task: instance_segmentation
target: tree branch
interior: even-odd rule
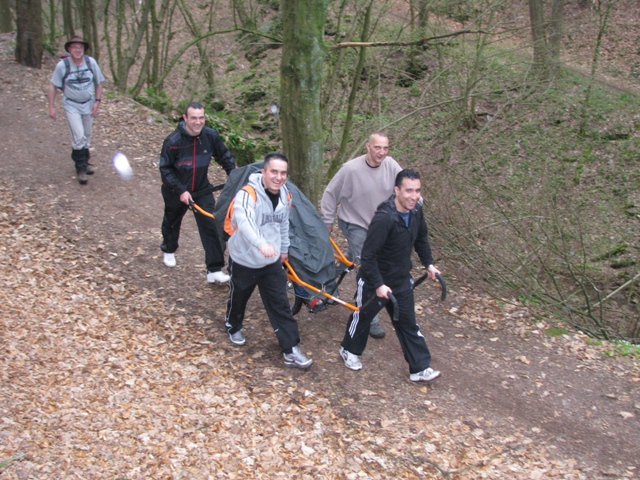
[[[614,295],[636,281],[640,277],[640,273],[638,273],[630,280],[609,294],[604,298],[593,305],[594,307],[599,305],[603,303],[613,296]]]
[[[395,46],[421,46],[437,40],[463,35],[481,33],[489,33],[483,30],[471,30],[467,29],[440,35],[425,38],[410,42],[344,42],[338,43],[329,48],[333,49],[355,47],[372,47]]]

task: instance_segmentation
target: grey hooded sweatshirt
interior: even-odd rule
[[[289,212],[288,191],[284,184],[280,189],[280,198],[277,206],[274,211],[272,202],[266,193],[262,181],[262,173],[255,173],[250,175],[248,184],[254,188],[256,195],[256,199],[249,193],[242,189],[238,191],[235,197],[232,221],[232,226],[237,229],[228,240],[228,246],[229,254],[233,261],[249,268],[262,268],[279,260],[281,254],[287,254],[289,247]],[[260,252],[259,247],[265,242],[271,244],[280,255],[267,258]]]

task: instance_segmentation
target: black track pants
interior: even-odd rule
[[[415,318],[413,289],[407,289],[399,292],[393,292],[397,300],[399,311],[398,321],[392,323],[401,346],[405,359],[409,365],[410,373],[416,373],[430,367],[431,356],[424,337],[421,332]],[[359,312],[353,312],[349,318],[344,338],[341,344],[344,349],[355,355],[361,355],[365,349],[369,335],[369,327],[373,318],[385,306],[390,317],[393,318],[393,305],[388,300],[378,297],[369,303],[369,299],[376,296],[375,290],[367,285],[363,279],[359,277],[356,298],[356,303],[358,307],[366,306]]]
[[[180,201],[179,196],[169,189],[163,186],[162,191],[165,206],[162,227],[163,242],[161,249],[166,253],[173,253],[178,249],[181,224],[183,218],[188,209],[187,205]],[[205,260],[208,272],[220,271],[224,265],[224,250],[218,235],[217,227],[215,220],[198,212],[194,213],[200,237],[205,253]],[[215,208],[215,200],[212,194],[207,194],[193,199],[198,205],[207,212],[213,212]]]
[[[291,312],[287,292],[287,277],[280,260],[270,265],[256,269],[246,267],[235,262],[230,257],[228,270],[231,276],[229,298],[227,304],[226,322],[231,326],[229,332],[234,333],[242,328],[246,306],[256,286],[258,287],[263,304],[282,350],[286,351],[299,344],[300,340],[298,325]]]

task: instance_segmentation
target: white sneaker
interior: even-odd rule
[[[164,257],[163,260],[164,264],[168,267],[175,267],[176,265],[176,259],[174,254],[172,253],[164,253]]]
[[[430,367],[420,372],[410,374],[410,380],[416,382],[429,382],[437,378],[441,375],[441,372],[430,368]]]
[[[362,365],[357,355],[353,354],[341,347],[339,353],[343,360],[346,367],[352,370],[356,371],[362,369]]]
[[[243,333],[239,330],[238,331],[233,334],[232,334],[228,332],[229,338],[233,344],[241,346],[246,343],[246,339]]]
[[[230,276],[221,271],[216,271],[218,272],[207,272],[207,282],[210,283],[225,283],[229,281],[230,280]]]
[[[285,365],[297,368],[305,369],[309,368],[313,364],[313,360],[305,355],[300,351],[299,347],[296,346],[292,348],[292,353],[288,354],[283,352],[284,362]]]

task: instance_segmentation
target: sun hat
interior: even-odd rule
[[[84,45],[84,50],[87,51],[90,49],[90,44],[82,39],[83,38],[77,35],[73,35],[70,40],[66,42],[64,46],[65,50],[65,51],[69,52],[69,48],[71,44],[76,43],[80,43]]]

